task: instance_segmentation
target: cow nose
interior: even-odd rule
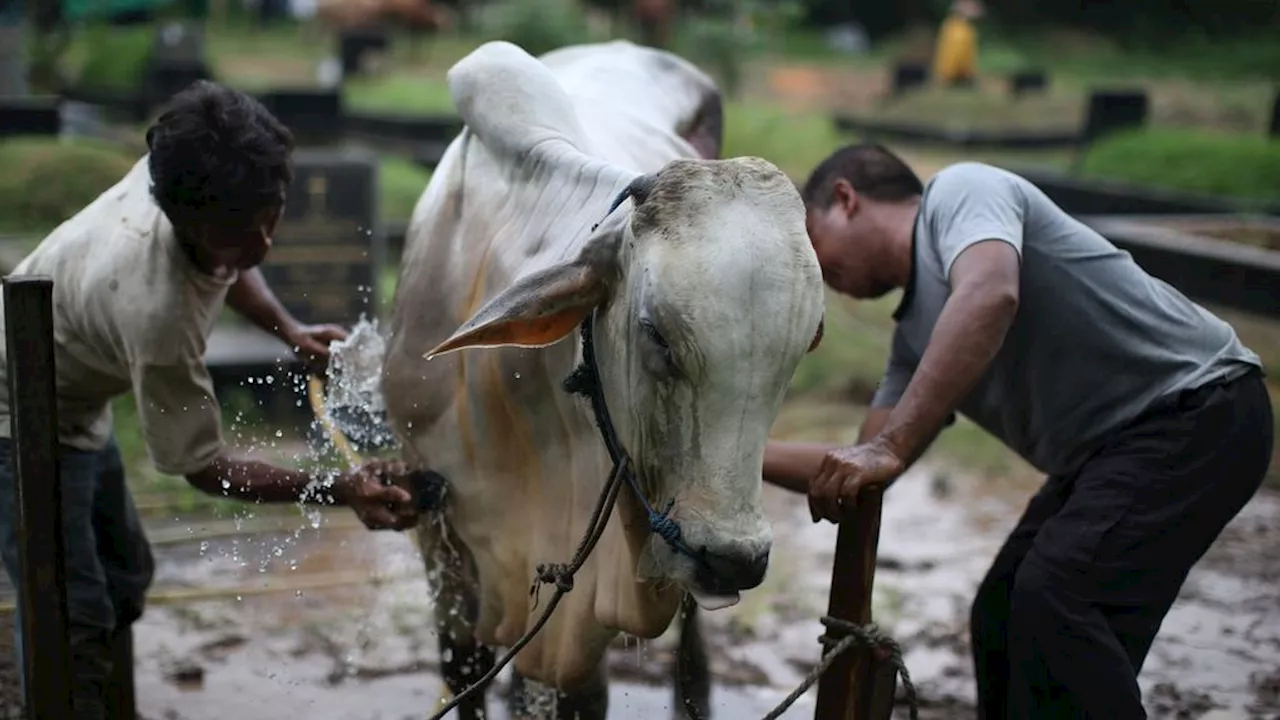
[[[720,592],[724,593],[752,589],[763,582],[767,570],[769,555],[768,549],[763,551],[747,546],[706,547],[701,554],[697,578],[699,585],[710,592]]]

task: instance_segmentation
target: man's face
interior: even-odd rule
[[[193,240],[200,254],[213,270],[222,269],[248,270],[262,263],[271,247],[271,239],[282,215],[283,206],[264,209],[250,216],[245,216],[223,223],[210,223],[197,228],[193,231]]]
[[[893,289],[891,285],[877,280],[873,252],[876,242],[873,225],[867,220],[867,214],[859,207],[860,201],[845,182],[842,189],[838,184],[834,201],[826,208],[813,207],[807,212],[806,223],[808,234],[827,284],[839,292],[860,299],[871,299],[881,297]]]

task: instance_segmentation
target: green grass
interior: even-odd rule
[[[1158,48],[1143,49],[1123,48],[1111,41],[1068,31],[1003,36],[979,26],[979,62],[983,72],[1008,72],[1028,67],[1047,67],[1055,74],[1110,81],[1144,78],[1191,78],[1199,80],[1244,79],[1280,79],[1280,46],[1269,36],[1211,41],[1191,37],[1169,38]]]
[[[0,231],[9,233],[46,232],[76,213],[128,173],[138,158],[126,154],[113,145],[85,139],[63,141],[55,139],[22,137],[0,141],[0,194]]]
[[[408,160],[390,156],[381,158],[379,170],[380,200],[380,213],[383,220],[406,221],[411,216],[413,209],[431,177],[430,171]]]
[[[132,91],[138,88],[142,80],[154,35],[154,29],[151,25],[132,27],[112,27],[94,24],[77,33],[68,49],[65,62],[69,76],[85,87],[101,90]]]
[[[358,77],[347,82],[344,87],[344,100],[351,108],[369,111],[381,111],[412,114],[456,114],[447,85],[440,79],[409,71],[399,71],[376,77]]]
[[[790,394],[794,397],[838,397],[861,403],[868,402],[882,374],[888,354],[893,327],[892,313],[900,301],[901,293],[896,291],[880,299],[872,301],[855,301],[827,290],[823,337],[820,345],[803,359],[792,381]]]
[[[1119,180],[1176,190],[1230,196],[1243,199],[1280,201],[1280,140],[1204,131],[1161,129],[1150,129],[1119,134],[1101,140],[1088,151],[1082,170],[1085,175]]]
[[[725,109],[723,157],[758,156],[774,163],[794,180],[803,181],[815,166],[837,147],[847,142],[849,137],[837,131],[831,119],[823,114],[794,112],[759,103],[731,102]]]

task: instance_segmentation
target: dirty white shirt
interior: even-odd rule
[[[155,467],[164,474],[185,475],[207,467],[223,448],[220,411],[204,360],[206,341],[236,275],[213,277],[198,270],[176,243],[172,226],[151,197],[148,159],[145,155],[121,181],[51,233],[14,271],[14,275],[46,275],[53,279],[54,329],[59,442],[81,450],[102,450],[112,433],[111,399],[133,390],[142,432]],[[0,437],[12,437],[5,346],[0,342]]]

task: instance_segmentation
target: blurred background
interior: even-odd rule
[[[874,138],[903,155],[924,180],[952,161],[985,160],[1024,173],[1073,214],[1087,218],[1152,271],[1223,314],[1276,375],[1280,370],[1280,118],[1280,3],[1262,0],[1148,0],[1091,4],[1077,0],[898,0],[18,0],[0,0],[0,269],[8,272],[41,238],[119,179],[145,150],[142,131],[173,92],[203,76],[255,94],[295,130],[307,150],[358,152],[374,169],[350,194],[370,196],[347,240],[367,248],[366,263],[336,302],[295,308],[318,322],[385,316],[394,288],[405,224],[457,122],[443,78],[450,65],[486,39],[506,39],[537,55],[560,46],[622,38],[670,49],[717,78],[726,96],[724,156],[764,156],[801,184],[813,166],[841,144]],[[152,608],[137,629],[138,706],[146,718],[274,717],[293,710],[346,718],[421,716],[439,692],[426,582],[407,538],[369,536],[344,515],[314,521],[296,508],[247,508],[202,496],[150,468],[127,397],[116,404],[117,432],[161,562]],[[901,640],[929,711],[943,718],[972,712],[966,604],[991,556],[1040,478],[973,425],[962,421],[944,435],[907,484],[887,497],[875,602],[877,618]],[[1280,710],[1279,484],[1273,479],[1190,578],[1143,673],[1151,717],[1276,717]],[[818,616],[824,613],[835,531],[809,524],[803,501],[768,491],[778,539],[767,585],[707,621],[721,717],[757,717],[786,693],[817,656]],[[776,429],[779,437],[850,441],[883,368],[897,294],[870,303],[830,297],[824,342],[801,367]],[[300,464],[337,462],[312,426],[308,404],[275,361],[278,348],[260,345],[228,315],[210,346],[229,436],[245,450]],[[649,643],[621,640],[613,656],[616,718],[666,711],[671,637]],[[305,297],[307,278],[269,259],[283,295]],[[320,231],[300,218],[285,222],[278,248]],[[8,666],[0,668],[0,688],[13,687]],[[331,196],[347,182],[332,174],[327,190]],[[812,716],[804,701],[788,717]]]

